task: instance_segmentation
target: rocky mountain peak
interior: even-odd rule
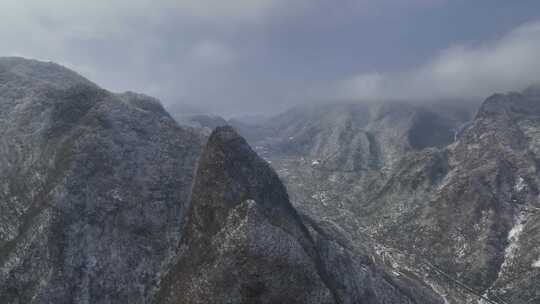
[[[142,94],[129,91],[116,95],[127,104],[136,108],[140,110],[168,116],[170,116],[163,106],[159,100],[150,96]]]
[[[247,200],[253,200],[266,209],[285,213],[295,217],[295,213],[289,201],[286,190],[276,173],[270,168],[269,164],[258,156],[241,136],[231,127],[217,127],[210,136],[200,159],[196,182],[192,201],[197,205],[193,208],[206,210],[210,207],[217,208],[232,208]],[[213,191],[206,191],[202,189],[213,189]]]
[[[536,240],[539,233],[540,95],[533,88],[520,93],[496,94],[484,102],[475,119],[468,123],[468,112],[395,104],[376,107],[353,104],[298,108],[256,126],[236,124],[236,128],[249,135],[255,150],[221,118],[202,115],[191,119],[198,125],[182,129],[155,98],[131,92],[116,94],[107,91],[60,65],[16,58],[0,58],[0,303],[354,303],[380,304],[477,303],[481,298],[491,303],[533,303],[537,298],[539,251]]]
[[[531,87],[520,93],[516,92],[512,92],[505,94],[495,94],[486,99],[480,108],[477,114],[477,118],[484,118],[504,114],[513,116],[517,115],[522,116],[540,115],[540,104],[538,101],[539,95],[537,88]]]
[[[290,202],[285,188],[272,168],[254,152],[242,137],[232,127],[219,127],[212,132],[200,158],[192,194],[190,209],[187,214],[186,223],[178,264],[173,267],[163,281],[157,299],[157,303],[219,303],[226,299],[230,303],[377,303],[386,299],[394,303],[437,303],[441,302],[428,289],[415,281],[411,281],[407,284],[423,290],[420,296],[410,296],[400,280],[380,275],[360,252],[354,252],[333,241],[333,232],[319,227],[316,221],[300,216]]]
[[[260,158],[251,148],[245,140],[230,126],[216,128],[212,133],[200,157],[192,193],[190,210],[188,211],[186,233],[186,242],[190,247],[205,250],[202,246],[206,246],[208,238],[212,237],[227,226],[227,222],[231,215],[243,208],[247,204],[255,209],[276,226],[280,227],[300,238],[310,238],[308,233],[298,214],[289,201],[287,191],[277,175],[267,162]],[[203,238],[196,237],[202,231]]]
[[[0,62],[0,173],[0,303],[144,303],[149,301],[162,268],[168,267],[181,235],[180,229],[192,182],[194,169],[201,145],[199,136],[190,130],[180,128],[166,112],[158,110],[158,102],[154,99],[133,94],[118,95],[100,88],[76,73],[55,64],[15,58],[2,58]]]
[[[319,277],[316,263],[312,260],[317,256],[310,236],[300,217],[290,203],[285,188],[269,165],[256,154],[242,137],[231,127],[218,127],[211,134],[200,158],[191,197],[190,208],[187,213],[179,261],[166,278],[158,295],[157,303],[216,303],[227,297],[232,303],[272,303],[276,302],[303,303],[313,302],[317,299],[331,299],[331,293]],[[302,282],[293,287],[295,280]]]
[[[19,80],[19,89],[27,88],[29,84],[38,85],[45,85],[59,89],[66,89],[73,86],[82,85],[92,86],[98,88],[95,84],[77,73],[61,65],[51,62],[45,62],[17,57],[0,57],[0,80]]]

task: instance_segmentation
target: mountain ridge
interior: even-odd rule
[[[422,287],[418,281],[396,278],[390,279],[379,273],[383,268],[376,270],[379,266],[369,263],[366,257],[333,241],[333,233],[321,227],[314,221],[298,215],[288,200],[286,190],[268,164],[257,156],[244,140],[230,127],[219,127],[213,131],[200,159],[194,188],[192,193],[191,208],[187,215],[183,245],[184,251],[177,266],[168,275],[156,303],[205,303],[219,301],[224,297],[235,303],[347,303],[391,301],[395,303],[438,303],[435,296],[426,286],[421,294],[411,295],[406,286]],[[361,267],[365,269],[360,273],[356,273]]]
[[[255,127],[235,121],[236,131],[219,118],[197,117],[198,126],[180,126],[155,98],[131,92],[110,93],[60,65],[16,58],[0,59],[0,303],[203,303],[228,301],[232,303],[426,303],[475,304],[483,300],[492,303],[529,303],[538,299],[540,249],[535,241],[540,233],[540,177],[540,96],[534,87],[520,93],[496,94],[485,100],[473,117],[469,110],[428,108],[409,104],[359,105],[328,105],[306,109],[301,107],[267,120]]]
[[[155,279],[173,257],[183,213],[182,202],[186,201],[199,148],[202,144],[202,136],[192,131],[180,128],[168,114],[155,107],[140,111],[141,105],[155,105],[154,101],[137,100],[132,103],[129,96],[120,97],[76,77],[75,81],[62,82],[64,78],[71,78],[75,74],[68,72],[45,80],[12,73],[0,63],[0,102],[0,169],[1,198],[0,254],[1,258],[0,299],[6,303],[58,303],[87,302],[102,303],[116,301],[143,302],[151,296]],[[50,68],[57,70],[59,66],[31,61],[26,68],[26,74],[44,74]],[[25,64],[16,59],[18,65]]]

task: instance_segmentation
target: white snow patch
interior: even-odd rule
[[[540,268],[540,258],[532,264],[532,267],[535,268]]]
[[[442,298],[444,302],[444,304],[450,304],[449,300],[447,298],[448,296],[444,289],[439,286],[435,283],[429,280],[425,280],[426,283],[430,286],[432,290]]]
[[[463,242],[458,248],[457,252],[457,256],[459,259],[463,259],[466,255],[468,250],[468,244]]]
[[[467,149],[470,150],[479,150],[481,148],[479,144],[469,144],[471,145],[467,145]]]
[[[321,191],[312,195],[312,198],[316,200],[321,202],[324,206],[327,206],[329,201],[330,201],[330,196],[325,191]]]
[[[287,168],[284,168],[280,169],[277,171],[279,175],[284,175],[289,173],[289,170]]]
[[[520,176],[515,186],[515,190],[519,192],[520,192],[525,189],[526,185],[527,186],[524,179],[521,177]]]
[[[123,198],[119,190],[118,189],[115,189],[111,190],[111,195],[114,200],[123,201]]]
[[[504,270],[514,258],[516,251],[519,247],[518,243],[520,236],[523,231],[526,218],[526,213],[520,212],[516,218],[514,227],[510,231],[508,237],[509,244],[505,250],[505,257],[504,262],[501,267],[501,270]]]
[[[517,241],[519,237],[523,230],[524,226],[524,218],[523,214],[520,214],[514,227],[510,230],[509,235],[508,237],[509,241]]]

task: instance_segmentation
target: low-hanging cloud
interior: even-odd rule
[[[459,45],[451,47],[443,51],[433,60],[418,67],[407,70],[390,73],[362,73],[338,82],[335,89],[336,95],[342,98],[367,99],[414,99],[425,100],[457,98],[461,99],[474,98],[482,98],[494,93],[520,90],[530,85],[540,83],[540,61],[537,57],[540,53],[540,21],[521,26],[495,41],[481,44]]]
[[[165,105],[190,104],[218,114],[263,113],[279,111],[296,103],[317,99],[354,98],[445,97],[468,95],[482,95],[493,90],[519,89],[527,80],[536,79],[537,64],[529,58],[538,51],[538,30],[531,24],[513,32],[498,41],[482,45],[453,47],[422,67],[394,73],[381,72],[399,67],[416,65],[423,60],[415,54],[426,56],[457,41],[470,39],[480,41],[527,21],[540,19],[530,7],[540,8],[540,4],[525,7],[507,2],[503,5],[514,9],[505,24],[487,16],[490,11],[496,13],[498,5],[493,5],[491,0],[477,0],[474,5],[459,1],[435,0],[129,0],[86,1],[81,0],[3,0],[0,6],[0,56],[21,56],[60,63],[74,70],[107,89],[115,91],[133,90],[160,98]],[[455,20],[452,11],[459,11],[460,25],[449,24],[446,20]],[[485,30],[468,31],[478,23],[486,24]]]

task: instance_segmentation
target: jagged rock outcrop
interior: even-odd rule
[[[524,304],[540,302],[540,198],[540,90],[534,86],[521,93],[497,94],[486,100],[470,123],[465,112],[400,104],[364,105],[333,105],[295,109],[254,128],[235,121],[267,162],[259,157],[231,127],[219,127],[208,137],[211,128],[225,123],[224,119],[201,116],[197,119],[200,128],[179,127],[156,99],[135,93],[113,94],[59,65],[15,58],[0,58],[0,303],[365,303],[369,304],[420,303],[507,303]]]
[[[287,192],[277,176],[233,130],[222,127],[211,137],[204,154],[200,154],[204,134],[197,130],[179,127],[156,99],[135,93],[113,94],[59,65],[15,58],[1,58],[0,66],[0,303],[148,303],[156,300],[156,290],[163,300],[187,302],[209,302],[252,303],[255,298],[261,303],[281,302],[300,303],[365,303],[438,303],[431,290],[414,276],[404,279],[388,275],[384,267],[350,245],[335,230],[299,215],[289,202]],[[187,200],[191,193],[196,160],[201,158],[190,206]]]
[[[396,172],[373,198],[370,217],[377,220],[373,225],[380,239],[395,246],[412,251],[432,261],[467,285],[498,300],[508,303],[524,303],[540,301],[534,287],[539,285],[539,269],[533,266],[540,252],[540,246],[533,240],[538,238],[537,223],[540,215],[538,159],[537,143],[540,139],[540,99],[534,95],[511,93],[506,95],[495,95],[487,99],[481,107],[474,120],[461,134],[457,142],[444,150],[427,152],[402,160],[402,170]],[[464,300],[456,299],[456,304]]]
[[[178,263],[163,281],[157,303],[442,303],[442,299],[436,297],[431,290],[416,278],[395,278],[386,274],[366,257],[338,240],[335,233],[311,220],[305,221],[290,204],[287,193],[275,172],[249,146],[231,127],[225,127],[214,130],[200,159],[190,207],[187,216],[183,239]]]
[[[365,207],[369,201],[370,193],[383,186],[385,181],[395,170],[403,156],[432,147],[443,147],[454,141],[454,136],[469,117],[467,107],[450,107],[442,109],[403,103],[358,103],[356,104],[340,104],[299,107],[267,120],[261,125],[270,130],[274,130],[272,134],[259,132],[261,136],[257,137],[252,134],[248,138],[259,154],[270,161],[288,188],[291,199],[297,208],[316,218],[329,218],[346,226],[348,231],[358,231],[363,226],[357,214],[365,214]],[[240,133],[249,132],[250,128],[242,127]]]
[[[409,208],[405,217],[416,217],[416,221],[411,221],[382,234],[395,240],[399,238],[431,258],[449,272],[476,289],[498,297],[509,303],[523,303],[540,300],[534,286],[538,286],[539,269],[533,267],[540,248],[533,240],[538,237],[536,228],[538,222],[539,192],[538,154],[540,101],[537,96],[527,94],[512,93],[505,95],[495,95],[485,100],[472,124],[461,134],[457,143],[446,148],[446,165],[444,178],[426,182],[429,199],[421,203],[415,208]],[[414,239],[398,232],[415,231]],[[387,193],[397,193],[390,186]],[[433,167],[426,165],[426,170],[431,171]],[[414,202],[410,197],[405,201]],[[396,179],[404,180],[403,176]]]
[[[239,124],[239,132],[250,134],[246,137],[261,153],[275,156],[300,156],[316,162],[321,169],[336,171],[359,172],[390,167],[405,153],[412,150],[420,150],[427,147],[443,147],[453,142],[455,133],[468,118],[466,109],[457,108],[440,111],[426,107],[395,103],[369,104],[365,103],[339,104],[298,107],[265,121],[261,122],[263,128],[270,131],[251,134],[253,129],[261,129],[261,125],[253,126]]]
[[[219,128],[212,134],[200,160],[182,245],[185,252],[165,283],[163,303],[246,303],[255,302],[328,303],[332,302],[332,294],[322,281],[311,258],[317,256],[309,235],[299,216],[289,203],[285,190],[275,173],[251,151],[248,145],[230,128]]]
[[[411,272],[419,276],[450,303],[473,303],[490,300],[494,303],[533,303],[540,300],[537,290],[540,267],[538,238],[539,194],[538,173],[540,100],[537,88],[530,88],[522,93],[498,94],[485,101],[472,121],[467,123],[458,116],[448,119],[437,111],[420,111],[408,106],[387,104],[377,110],[378,115],[354,115],[354,106],[343,112],[336,106],[329,106],[313,120],[312,113],[292,112],[299,117],[282,123],[281,130],[299,130],[289,134],[306,134],[307,149],[284,154],[263,147],[267,157],[286,184],[295,206],[316,218],[323,218],[346,231],[352,243],[356,244],[371,240],[372,253],[390,263],[396,272]],[[364,170],[352,170],[346,157],[335,157],[328,162],[318,155],[325,155],[324,150],[311,148],[323,146],[339,151],[331,156],[347,155],[356,160],[365,162]],[[354,141],[367,130],[373,136],[371,141]],[[368,151],[377,157],[365,157],[366,153],[355,155],[349,151]],[[355,126],[349,134],[343,126]],[[370,149],[372,143],[378,143],[377,149]],[[266,139],[254,141],[264,144]],[[371,113],[368,107],[364,112]]]
[[[0,303],[144,303],[149,300],[163,270],[167,268],[175,255],[181,232],[180,228],[197,158],[200,153],[202,138],[191,130],[180,128],[155,99],[132,93],[118,95],[106,91],[73,72],[55,64],[14,58],[1,58],[0,63]]]

